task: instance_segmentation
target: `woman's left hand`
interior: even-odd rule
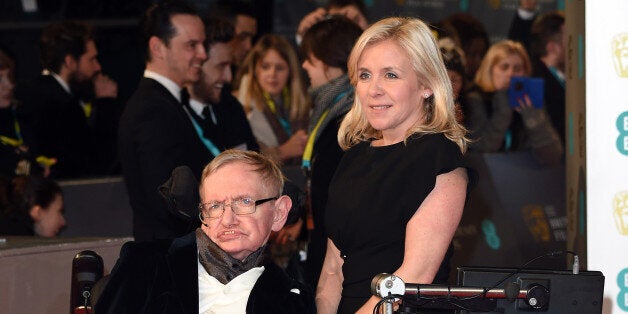
[[[524,94],[523,98],[519,98],[517,99],[519,106],[513,108],[518,112],[520,112],[523,110],[532,109],[534,108],[533,104],[531,100],[527,94]]]

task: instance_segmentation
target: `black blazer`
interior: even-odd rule
[[[179,102],[165,87],[153,79],[142,78],[137,89],[129,100],[120,120],[118,136],[118,149],[124,177],[134,215],[133,230],[135,240],[139,241],[163,238],[174,238],[187,233],[191,229],[188,224],[176,219],[168,212],[164,202],[157,192],[158,187],[167,181],[176,166],[188,165],[198,180],[204,166],[214,157],[200,140],[188,116]]]
[[[44,155],[57,158],[58,162],[52,169],[54,178],[67,178],[84,176],[89,174],[89,157],[92,150],[90,139],[90,132],[84,112],[77,98],[65,91],[52,75],[40,75],[36,79],[18,87],[16,91],[16,98],[22,103],[18,108],[18,116],[24,139],[31,146],[30,150],[33,155]]]
[[[96,313],[160,313],[195,314],[199,313],[198,282],[198,262],[195,232],[191,232],[181,238],[140,243],[136,242],[127,242],[121,250],[120,257],[110,275],[109,280],[98,300],[95,309]],[[313,294],[305,286],[290,278],[277,266],[271,262],[266,262],[264,271],[254,286],[249,297],[246,308],[246,313],[315,313],[315,308]],[[295,293],[293,289],[298,289],[299,293]]]

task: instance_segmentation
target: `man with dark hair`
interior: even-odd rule
[[[227,92],[223,92],[225,86],[232,81],[232,47],[230,43],[234,36],[234,28],[227,20],[211,18],[205,22],[206,34],[206,46],[208,59],[202,66],[201,78],[190,87],[190,106],[186,108],[194,123],[199,124],[203,132],[198,136],[203,136],[207,145],[214,146],[216,152],[231,148],[259,151],[259,147],[252,132],[242,106],[234,96]]]
[[[248,53],[252,48],[253,44],[253,40],[257,33],[257,19],[253,7],[246,2],[239,0],[218,0],[212,8],[211,13],[212,17],[225,19],[233,25],[235,33],[230,43],[232,47],[234,59],[233,61],[236,68],[240,66]]]
[[[33,153],[57,158],[58,162],[52,169],[52,176],[58,178],[78,177],[93,174],[104,174],[115,158],[115,132],[117,117],[116,111],[117,83],[101,73],[101,66],[97,59],[98,54],[91,27],[83,23],[68,20],[50,24],[44,28],[40,40],[41,59],[44,70],[41,76],[17,89],[15,97],[23,103],[19,115],[24,138],[31,146]],[[108,156],[107,160],[102,160],[102,156]]]
[[[198,81],[201,75],[201,66],[207,57],[204,45],[205,33],[203,22],[192,6],[180,1],[165,1],[152,5],[146,12],[140,24],[143,42],[146,46],[146,69],[137,89],[130,98],[120,121],[119,136],[119,149],[123,172],[133,213],[133,235],[137,241],[161,238],[173,238],[186,233],[190,227],[189,223],[177,219],[169,211],[157,192],[159,186],[166,182],[175,168],[184,165],[189,167],[194,175],[199,175],[203,167],[213,156],[199,137],[184,107],[190,99],[185,87]]]
[[[535,21],[532,26],[530,37],[530,49],[533,72],[533,76],[543,78],[545,82],[545,107],[550,117],[552,123],[558,132],[563,143],[565,143],[565,79],[564,75],[565,63],[564,25],[565,18],[561,12],[556,11],[547,13],[538,17]]]

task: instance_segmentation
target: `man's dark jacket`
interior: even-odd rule
[[[169,179],[173,170],[179,166],[188,166],[198,180],[203,168],[214,157],[200,140],[187,114],[176,98],[161,84],[151,78],[142,78],[136,91],[129,100],[120,121],[118,137],[118,147],[122,169],[133,213],[133,234],[136,241],[173,238],[186,234],[190,230],[188,224],[172,217],[158,192],[158,187]]]
[[[160,313],[195,314],[199,313],[198,266],[196,236],[194,232],[173,240],[163,240],[147,242],[127,242],[121,250],[120,257],[116,264],[102,293],[98,299],[95,309],[96,313]],[[314,297],[305,286],[290,278],[277,266],[271,262],[266,262],[264,271],[253,287],[246,306],[246,313],[315,313]]]

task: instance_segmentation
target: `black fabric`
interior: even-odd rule
[[[209,274],[223,284],[226,284],[236,277],[256,267],[261,266],[263,258],[264,247],[261,247],[241,261],[232,257],[215,243],[205,234],[200,227],[195,232],[199,255],[199,261],[206,271]]]
[[[324,222],[326,201],[327,202],[329,184],[344,153],[338,144],[337,135],[340,124],[345,115],[349,110],[354,100],[354,94],[347,76],[343,75],[312,91],[313,109],[310,125],[308,129],[310,133],[324,112],[329,109],[329,113],[322,122],[316,135],[311,158],[311,168],[309,172],[310,186],[310,206],[312,213],[314,225],[314,229],[310,230],[306,268],[309,283],[312,287],[316,287],[326,250],[327,238]],[[339,95],[344,95],[338,99]]]
[[[87,121],[91,132],[91,142],[94,143],[89,165],[90,175],[117,175],[121,174],[120,162],[118,158],[117,143],[117,135],[119,126],[119,122],[123,109],[124,105],[119,99],[107,97],[105,98],[97,98],[91,101],[92,109],[91,115]]]
[[[210,111],[210,105],[205,105],[207,106],[204,106],[201,113],[203,117],[205,120],[209,120],[209,122],[213,124],[213,123]]]
[[[167,204],[167,209],[175,216],[180,219],[189,223],[191,227],[188,231],[196,229],[200,224],[198,217],[198,204],[200,203],[199,188],[199,183],[196,176],[188,166],[179,166],[174,169],[170,178],[163,184],[159,188],[159,192],[161,196]]]
[[[200,122],[200,124],[204,131],[204,136],[210,140],[216,147],[222,151],[232,148],[240,147],[244,147],[248,150],[259,151],[259,146],[253,134],[247,118],[242,106],[236,98],[230,94],[226,93],[221,93],[221,101],[217,104],[210,104],[205,107],[209,112],[210,105],[218,122],[214,124],[211,118],[211,114]]]
[[[173,238],[186,234],[189,230],[189,224],[173,217],[158,192],[158,187],[167,181],[175,167],[184,165],[189,167],[198,181],[204,166],[214,158],[200,140],[188,116],[179,102],[166,88],[153,79],[143,78],[139,83],[138,88],[129,100],[120,121],[118,144],[122,168],[133,213],[133,236],[139,241],[163,238]]]
[[[16,97],[21,101],[22,105],[18,114],[23,135],[25,141],[29,143],[33,154],[56,157],[58,162],[51,170],[51,175],[56,178],[70,178],[84,176],[89,174],[89,156],[93,146],[90,140],[90,132],[84,112],[77,98],[66,92],[52,75],[41,75],[34,80],[18,86],[16,90]]]
[[[533,60],[533,76],[543,78],[545,83],[544,94],[545,108],[550,118],[552,124],[558,133],[563,143],[565,143],[565,122],[566,118],[565,113],[565,89],[557,79],[545,65],[544,63],[539,60]]]
[[[120,256],[95,307],[95,312],[100,314],[113,313],[157,313],[198,314],[199,308],[197,253],[196,235],[192,232],[178,239],[143,242],[129,242],[122,247]],[[278,266],[266,261],[264,264],[265,270],[255,284],[247,302],[247,313],[315,313],[314,296],[308,289],[287,276]],[[297,289],[299,293],[291,292]]]
[[[373,277],[380,273],[393,273],[403,262],[406,225],[426,197],[434,187],[437,175],[448,172],[463,165],[462,155],[457,145],[441,134],[429,134],[421,136],[414,136],[407,140],[407,145],[402,142],[388,146],[378,147],[371,147],[369,142],[363,142],[353,147],[344,154],[329,188],[329,195],[325,221],[329,236],[344,257],[343,272],[344,278],[342,296],[339,313],[353,313],[371,296],[370,283]],[[434,279],[435,283],[446,282],[449,275],[446,271],[450,259],[446,258],[442,261],[441,269]]]
[[[310,204],[312,212],[314,225],[314,229],[310,231],[308,249],[308,256],[306,268],[308,275],[308,281],[312,287],[316,287],[325,255],[327,243],[327,234],[325,224],[325,207],[327,202],[329,185],[344,152],[340,147],[337,140],[337,135],[339,126],[345,115],[341,115],[327,125],[327,127],[321,131],[314,145],[310,176]]]
[[[116,161],[115,143],[116,139],[116,131],[121,110],[121,104],[113,98],[97,98],[92,101],[92,115],[87,119],[78,99],[65,91],[52,75],[41,75],[32,81],[17,86],[15,96],[22,104],[18,108],[18,116],[24,141],[29,144],[32,155],[43,155],[57,158],[58,162],[51,169],[51,178],[73,178],[94,175],[112,174]]]
[[[529,51],[530,41],[530,33],[532,25],[537,15],[529,19],[522,19],[519,15],[517,11],[515,13],[508,31],[508,39],[514,40],[522,43],[524,47]]]
[[[0,235],[7,236],[5,235],[20,236],[31,236],[35,235],[34,229],[34,223],[31,217],[26,214],[15,211],[6,212],[2,210],[2,208],[0,205]]]
[[[0,177],[10,178],[15,176],[15,172],[19,162],[24,159],[30,159],[21,151],[8,143],[4,143],[0,141]],[[6,108],[0,108],[0,136],[2,136],[17,140],[17,136],[14,125],[15,117],[12,105]]]
[[[189,93],[186,88],[181,88],[180,93],[180,101],[183,106],[188,107],[190,106],[190,97]]]

